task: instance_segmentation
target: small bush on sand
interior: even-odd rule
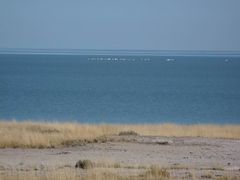
[[[121,131],[119,134],[119,136],[127,136],[131,135],[134,136],[138,136],[139,134],[137,132],[133,131]]]
[[[87,169],[90,169],[94,167],[94,163],[89,160],[80,160],[76,163],[75,168]]]

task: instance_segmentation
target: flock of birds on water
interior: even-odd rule
[[[148,57],[144,58],[126,58],[120,57],[122,58],[114,57],[89,57],[88,60],[91,61],[142,61],[147,62],[151,61],[151,58]],[[172,62],[177,61],[173,58],[168,58],[164,60],[167,62]],[[229,62],[229,59],[224,59],[224,62]]]
[[[90,61],[144,61],[146,62],[152,60],[149,58],[138,58],[140,59],[134,58],[126,58],[122,57],[124,58],[110,57],[91,57],[87,59]]]

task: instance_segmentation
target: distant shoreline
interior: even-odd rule
[[[11,48],[3,48],[1,49],[0,50],[0,54],[36,54],[57,55],[127,55],[132,56],[136,55],[149,56],[235,56],[240,56],[240,52],[238,51],[195,51],[175,50],[107,50],[87,49],[29,49],[17,48],[19,49]]]

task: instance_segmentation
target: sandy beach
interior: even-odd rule
[[[171,137],[151,136],[129,135],[113,135],[107,137],[106,142],[94,142],[82,144],[74,144],[67,146],[43,149],[25,149],[19,148],[15,149],[11,148],[0,149],[0,177],[3,179],[15,174],[29,174],[34,173],[40,176],[47,172],[55,171],[72,170],[80,176],[93,171],[95,172],[108,171],[118,174],[122,176],[137,175],[145,171],[152,165],[158,166],[164,168],[169,172],[172,179],[177,179],[181,178],[188,179],[199,179],[236,178],[240,178],[240,140],[225,139],[217,138],[187,137]],[[87,170],[75,168],[75,165],[78,160],[85,160],[86,158],[96,165],[92,168]]]

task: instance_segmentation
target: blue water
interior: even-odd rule
[[[70,120],[93,123],[97,122],[126,123],[159,123],[163,122],[186,123],[240,123],[240,57],[235,57],[229,58],[225,61],[226,57],[171,57],[113,56],[53,55],[2,55],[0,57],[0,119],[33,120],[52,120],[65,121]]]

